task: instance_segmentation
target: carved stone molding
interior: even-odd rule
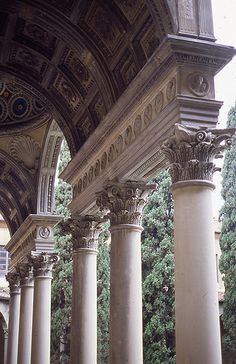
[[[99,216],[85,215],[86,216],[81,216],[76,219],[75,218],[71,218],[65,221],[61,222],[62,230],[64,234],[72,234],[73,247],[74,251],[82,249],[87,249],[98,250],[98,240],[99,234],[103,231],[102,225],[107,219]]]
[[[8,281],[10,290],[10,294],[19,293],[20,293],[20,277],[18,273],[16,272],[8,272],[6,276],[6,280]]]
[[[32,284],[33,278],[32,264],[28,263],[30,262],[24,262],[26,263],[21,263],[17,264],[16,269],[16,270],[19,275],[20,279],[20,283],[21,287],[23,285]]]
[[[34,277],[44,276],[47,277],[51,277],[52,273],[53,266],[59,261],[59,256],[53,253],[49,254],[50,253],[44,253],[44,252],[38,255],[29,255],[28,259],[33,268]]]
[[[207,180],[212,181],[214,171],[219,170],[214,163],[214,158],[222,158],[222,151],[231,146],[232,142],[232,137],[235,133],[235,129],[213,129],[201,128],[197,129],[183,126],[179,124],[175,124],[174,133],[162,146],[163,152],[171,164],[171,174],[173,183],[180,181],[193,180]]]
[[[108,169],[117,158],[135,141],[150,124],[154,122],[161,112],[166,108],[176,95],[176,77],[171,77],[168,83],[160,88],[160,90],[151,100],[144,109],[143,111],[133,116],[123,133],[115,136],[110,145],[109,143],[105,151],[104,151],[96,161],[93,166],[89,165],[83,176],[73,185],[73,198],[75,198],[90,186],[89,185]]]
[[[156,188],[156,184],[147,184],[143,182],[129,181],[124,183],[114,182],[109,182],[102,192],[97,193],[97,200],[96,202],[101,211],[105,210],[109,210],[108,215],[112,225],[125,224],[130,224],[141,225],[142,216],[143,208],[147,200],[148,193]]]

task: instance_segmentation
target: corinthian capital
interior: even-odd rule
[[[11,295],[13,293],[19,293],[20,291],[20,278],[18,273],[16,272],[8,272],[6,276],[6,280],[7,280],[9,284],[10,291]]]
[[[213,174],[217,169],[214,163],[214,158],[222,158],[222,151],[231,146],[232,142],[232,138],[235,133],[235,129],[196,129],[183,126],[179,124],[175,124],[174,132],[172,136],[163,143],[162,148],[164,154],[165,154],[171,165],[171,174],[173,183],[180,181],[193,180],[208,180],[212,181]]]
[[[33,275],[32,266],[33,265],[28,262],[24,262],[26,263],[20,263],[16,266],[16,270],[19,275],[20,279],[20,283],[21,285],[25,285],[31,283],[32,283]]]
[[[98,216],[86,215],[84,216],[80,216],[77,218],[71,218],[67,220],[60,223],[62,230],[64,234],[72,234],[73,248],[74,250],[83,249],[87,249],[98,250],[98,237],[102,230],[102,224],[107,220]]]
[[[114,182],[109,182],[102,192],[97,193],[97,200],[96,202],[99,207],[101,211],[104,210],[108,210],[108,216],[111,222],[111,225],[126,224],[132,224],[141,225],[142,216],[143,208],[146,203],[147,197],[150,191],[156,189],[156,184],[147,184],[144,182],[129,181],[124,183]]]
[[[42,253],[37,255],[29,255],[28,259],[31,265],[32,263],[34,275],[35,277],[40,276],[46,276],[51,277],[53,265],[59,261],[59,259],[58,255],[51,253],[46,253]]]

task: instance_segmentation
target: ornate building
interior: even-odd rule
[[[177,364],[221,364],[217,287],[211,202],[213,186],[211,180],[215,168],[213,160],[224,148],[229,146],[234,130],[215,130],[221,102],[214,99],[214,77],[231,59],[235,52],[232,47],[216,44],[213,32],[211,0],[93,0],[89,1],[77,0],[2,0],[0,6],[0,208],[12,236],[7,248],[11,255],[11,272],[8,276],[10,287],[10,308],[7,364],[50,364],[50,291],[53,265],[58,259],[53,253],[53,226],[61,219],[53,214],[55,176],[58,156],[63,135],[67,140],[72,156],[72,161],[62,174],[62,178],[73,186],[72,217],[63,228],[74,237],[71,363],[96,364],[96,273],[97,239],[104,216],[111,220],[111,247],[110,363],[115,364],[142,364],[142,311],[140,242],[142,210],[149,191],[155,187],[147,181],[160,170],[171,165],[175,206],[176,312],[176,338]]]

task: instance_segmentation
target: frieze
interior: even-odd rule
[[[115,159],[119,157],[123,151],[137,139],[141,134],[141,132],[151,124],[162,111],[175,96],[173,92],[176,92],[176,78],[172,77],[170,81],[158,93],[146,107],[142,113],[134,117],[134,118],[125,130],[123,134],[118,135],[115,139],[114,143],[107,147],[106,151],[104,151],[100,158],[96,161],[95,165],[89,167],[82,178],[73,187],[73,198],[75,198],[89,186],[92,181],[96,180],[96,178],[108,168]],[[91,175],[88,180],[88,175],[93,169],[93,178]],[[170,96],[168,100],[167,94]]]

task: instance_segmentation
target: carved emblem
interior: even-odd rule
[[[39,228],[39,236],[44,239],[47,239],[50,235],[50,229],[47,227],[43,226]]]
[[[209,83],[206,77],[203,73],[199,72],[195,72],[193,73],[192,73],[188,76],[187,81],[188,87],[191,92],[197,96],[201,97],[205,96],[209,93],[210,87]]]

